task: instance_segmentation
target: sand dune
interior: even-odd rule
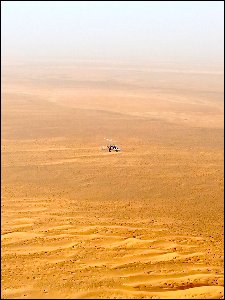
[[[106,66],[59,66],[54,69],[41,66],[7,69],[3,78],[2,149],[2,298],[169,298],[224,298],[223,248],[224,243],[223,228],[223,101],[222,74],[206,72],[183,72],[181,78],[178,72],[129,68],[122,69]],[[115,138],[123,151],[116,153],[103,152],[100,147],[104,142],[104,137]]]

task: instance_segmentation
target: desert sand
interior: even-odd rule
[[[208,298],[224,298],[223,248],[224,244],[223,227],[224,206],[223,201],[224,131],[223,122],[223,71],[193,66],[153,65],[145,66],[87,62],[59,63],[48,63],[8,65],[3,67],[2,88],[2,139],[1,144],[2,166],[1,238],[2,256],[2,298]],[[105,137],[114,139],[123,151],[116,153],[101,150]]]

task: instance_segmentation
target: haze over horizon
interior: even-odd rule
[[[165,62],[217,65],[222,66],[224,49],[224,3],[220,1],[183,1],[179,2],[173,1],[136,1],[132,2],[80,1],[75,2],[65,1],[39,1],[35,2],[17,1],[11,1],[2,3],[2,59],[3,63],[26,61],[35,63],[41,60],[66,60],[70,61],[83,60],[100,61],[144,63]]]

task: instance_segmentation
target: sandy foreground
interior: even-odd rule
[[[45,64],[8,66],[3,68],[2,115],[2,197],[1,208],[2,282],[1,291],[3,298],[224,298],[224,293],[223,178],[224,157],[223,129],[223,73],[218,71],[172,68],[168,66],[137,67],[122,65],[76,63],[70,64],[53,64]],[[113,138],[123,150],[117,154],[101,150],[105,137]]]

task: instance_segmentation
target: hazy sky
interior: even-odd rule
[[[2,6],[2,61],[9,61],[13,59],[27,59],[33,61],[43,58],[52,59],[57,58],[62,59],[66,58],[75,60],[80,59],[150,61],[189,61],[218,62],[223,61],[224,43],[224,1],[216,1],[127,1],[93,1],[3,1]]]

